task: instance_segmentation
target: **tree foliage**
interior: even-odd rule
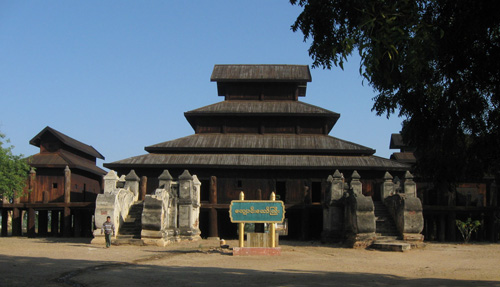
[[[21,195],[27,183],[28,173],[30,168],[27,162],[22,155],[14,155],[12,152],[13,146],[4,146],[4,144],[9,144],[9,141],[4,134],[0,133],[0,196],[5,196],[9,198],[13,197],[15,191],[19,192],[18,195]]]
[[[498,17],[496,1],[438,0],[434,1],[402,0],[355,0],[351,1],[329,0],[291,0],[292,5],[301,5],[303,10],[292,27],[292,31],[302,31],[305,41],[311,40],[309,53],[313,60],[313,67],[332,68],[332,64],[340,67],[356,49],[361,57],[360,72],[376,92],[373,109],[379,115],[390,115],[397,112],[403,117],[402,135],[405,142],[416,149],[415,154],[418,160],[416,170],[419,175],[435,181],[453,183],[481,178],[486,174],[498,174],[500,162],[500,17]]]

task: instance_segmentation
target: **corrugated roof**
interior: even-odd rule
[[[89,145],[83,143],[64,134],[48,126],[47,126],[33,138],[30,140],[30,144],[35,146],[40,147],[41,138],[45,133],[50,132],[63,143],[68,146],[69,146],[89,155],[100,159],[104,159],[104,156],[98,152],[95,148]]]
[[[149,146],[144,149],[149,152],[183,152],[191,150],[198,153],[207,152],[218,152],[243,151],[255,153],[281,153],[285,152],[298,153],[347,154],[361,154],[370,155],[376,153],[373,149],[357,144],[326,135],[309,135],[287,134],[195,134],[189,136]]]
[[[309,68],[307,65],[215,65],[211,77],[211,81],[221,82],[248,81],[256,82],[257,81],[303,82],[311,82],[311,76]]]
[[[104,166],[111,169],[123,167],[146,168],[174,168],[178,167],[185,168],[223,168],[256,169],[264,168],[271,169],[347,169],[370,170],[408,170],[410,166],[402,163],[374,156],[352,156],[288,155],[250,154],[147,154],[139,156],[133,157],[111,163],[104,164]]]
[[[98,167],[91,162],[83,159],[67,151],[62,150],[56,153],[41,153],[28,157],[29,165],[36,168],[42,167],[55,168],[63,168],[68,165],[71,169],[78,169],[86,171],[98,175],[103,175],[107,172]]]
[[[297,101],[270,101],[232,100],[230,101],[225,101],[206,106],[186,112],[185,115],[204,114],[237,114],[247,116],[250,114],[262,115],[263,114],[283,114],[292,116],[297,115],[325,115],[336,118],[340,117],[340,114],[306,103]]]

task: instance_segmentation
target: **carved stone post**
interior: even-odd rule
[[[129,173],[125,178],[126,183],[125,184],[125,189],[129,188],[128,189],[133,192],[134,196],[134,201],[138,201],[139,197],[139,183],[140,179],[137,175],[133,169],[129,172]]]
[[[195,240],[200,238],[199,221],[198,223],[199,211],[199,191],[196,191],[194,180],[193,178],[187,170],[185,170],[179,177],[179,227],[181,238],[184,239]],[[197,185],[198,189],[199,187],[198,183]]]
[[[111,170],[104,176],[103,181],[104,179],[104,193],[111,193],[115,188],[116,190],[117,183],[119,180],[119,178],[115,171]]]
[[[357,173],[356,169],[355,171],[353,171],[351,178],[350,186],[352,190],[355,195],[362,195],[362,184],[360,181],[361,176]]]
[[[393,178],[391,174],[388,172],[387,171],[384,175],[384,182],[382,183],[380,191],[381,191],[381,198],[382,202],[388,197],[394,194],[395,193],[394,188]]]
[[[344,208],[340,200],[343,198],[344,192],[344,184],[342,176],[339,170],[335,170],[334,174],[329,176],[327,180],[328,184],[326,191],[325,202],[323,210],[323,223],[322,242],[333,242],[342,240],[343,234]]]
[[[405,195],[413,197],[416,197],[417,193],[416,184],[413,180],[413,175],[408,171],[407,170],[405,174],[404,191]]]

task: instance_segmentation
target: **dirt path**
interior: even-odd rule
[[[48,239],[0,238],[0,286],[213,286],[232,286],[236,285],[255,286],[333,286],[500,286],[500,244],[428,244],[426,248],[402,253],[351,249],[319,244],[315,242],[293,242],[281,241],[282,255],[275,257],[234,257],[219,250],[217,241],[203,241],[175,244],[165,247],[113,246],[109,249],[89,244],[86,239]],[[236,241],[228,241],[232,247]]]

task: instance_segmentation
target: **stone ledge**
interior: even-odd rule
[[[281,247],[234,247],[233,250],[233,256],[277,256],[281,255]]]

